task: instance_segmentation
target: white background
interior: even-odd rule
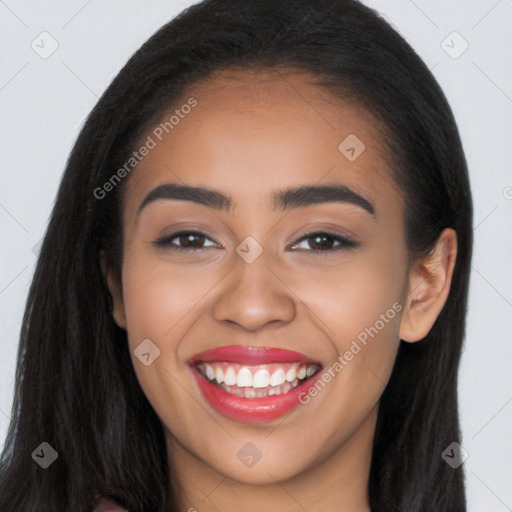
[[[445,91],[458,123],[470,170],[475,209],[475,249],[471,281],[468,332],[462,361],[459,386],[463,444],[470,457],[465,461],[469,511],[512,512],[512,371],[512,271],[512,168],[512,0],[365,0],[366,4],[377,9],[409,42],[429,66]],[[37,246],[45,230],[65,162],[86,115],[128,58],[152,33],[188,5],[191,1],[77,0],[37,2],[33,0],[0,0],[0,234],[0,448],[6,436],[14,387],[15,358],[24,305],[36,260]],[[42,31],[47,31],[58,43],[57,51],[44,60],[31,47],[32,42],[50,48],[50,39],[41,44]],[[457,31],[470,47],[456,59],[465,42],[452,32]]]

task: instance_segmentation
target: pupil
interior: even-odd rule
[[[310,246],[315,249],[316,248],[324,249],[329,248],[332,246],[332,239],[330,236],[326,235],[319,235],[314,237],[313,238],[313,244],[317,247],[313,247],[311,243]],[[318,241],[318,240],[323,240],[324,242],[325,243],[319,242]],[[326,244],[325,241],[326,239],[330,239],[329,240]]]
[[[194,239],[200,238],[200,236],[198,235],[193,234],[189,234],[187,235],[181,235],[180,240],[180,242],[183,246],[188,247],[194,245],[193,242]]]

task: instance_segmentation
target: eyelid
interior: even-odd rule
[[[315,253],[327,253],[359,247],[360,243],[343,234],[329,229],[317,229],[308,232],[303,235],[290,246],[293,251],[301,251]],[[189,229],[183,229],[160,238],[151,243],[161,248],[187,252],[194,252],[199,251],[213,247],[224,247],[205,233],[199,230]],[[323,235],[332,238],[340,244],[336,247],[329,249],[312,250],[292,249],[303,241],[313,237],[315,235]],[[199,236],[209,240],[215,244],[205,247],[196,248],[192,247],[182,247],[169,243],[180,235],[192,235]]]
[[[200,248],[191,248],[181,247],[176,245],[169,242],[182,235],[187,235],[185,234],[200,236],[205,238],[213,242],[218,246],[222,247],[222,245],[217,242],[210,237],[205,233],[198,230],[190,229],[183,229],[159,238],[152,243],[158,247],[163,248],[170,248],[171,250],[186,251],[197,251],[202,250],[211,246]]]
[[[326,250],[310,250],[305,252],[322,253],[326,253],[335,251],[340,250],[354,248],[358,247],[360,244],[351,238],[339,232],[327,229],[317,229],[309,232],[301,236],[302,237],[292,244],[292,248],[297,245],[304,240],[311,238],[315,235],[325,235],[334,239],[338,241],[341,245],[335,248]]]

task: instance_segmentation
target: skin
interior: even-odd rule
[[[114,304],[113,315],[118,325],[126,329],[135,372],[142,388],[162,422],[181,495],[183,510],[214,511],[238,510],[323,511],[328,510],[369,511],[368,478],[379,399],[391,372],[400,341],[420,341],[430,330],[448,295],[456,252],[456,236],[452,229],[443,230],[432,253],[414,260],[405,246],[403,197],[391,175],[391,165],[377,121],[353,102],[333,101],[303,73],[280,74],[246,71],[219,72],[205,84],[193,85],[176,105],[180,106],[192,95],[199,103],[137,166],[126,183],[124,210],[124,256],[120,284],[110,269],[103,266]],[[311,401],[268,423],[243,423],[224,416],[204,401],[186,361],[206,349],[224,345],[269,346],[294,350],[322,363],[324,371],[349,349],[358,334],[374,324],[397,302],[403,307]],[[288,187],[331,183],[346,185],[372,203],[376,216],[351,203],[330,202],[282,211],[272,209],[271,192]],[[137,215],[138,206],[152,189],[167,182],[210,187],[229,195],[235,206],[230,213],[183,200],[160,200],[150,203]],[[154,241],[186,228],[206,234],[191,241],[196,250],[180,251],[154,245]],[[309,232],[337,232],[359,243],[356,247],[320,251],[313,238],[303,238]],[[337,148],[349,134],[356,134],[367,148],[355,161],[349,161]],[[162,351],[150,366],[143,365],[132,352],[145,339],[150,339]],[[249,235],[263,247],[263,253],[250,265],[234,250]],[[236,453],[249,441],[261,451],[261,459],[250,468],[241,463]],[[326,246],[339,246],[337,240],[327,237]],[[172,240],[175,245],[187,243],[178,237]]]

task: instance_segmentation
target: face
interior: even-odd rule
[[[404,236],[404,202],[394,181],[377,121],[352,103],[326,101],[326,94],[302,74],[275,75],[240,71],[219,73],[206,84],[193,86],[173,108],[179,109],[179,121],[167,132],[157,125],[141,139],[152,147],[132,172],[126,184],[124,207],[124,256],[122,268],[122,292],[111,282],[115,321],[126,329],[133,366],[142,389],[164,425],[169,452],[177,465],[223,474],[242,483],[271,483],[311,472],[336,460],[352,461],[351,471],[363,460],[369,462],[379,398],[391,373],[399,343],[400,327],[408,286],[409,259]],[[181,108],[191,97],[198,102],[193,108]],[[208,188],[208,193],[182,187]],[[165,123],[174,112],[161,117]]]

